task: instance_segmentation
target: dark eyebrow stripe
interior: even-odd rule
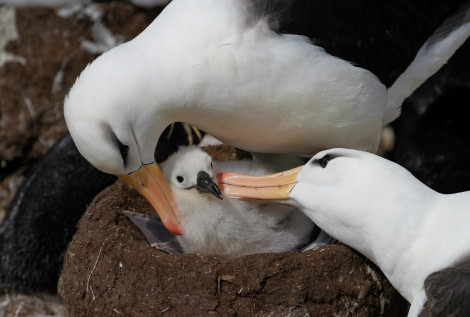
[[[108,124],[104,123],[103,122],[103,127],[111,142],[117,147],[118,147],[120,153],[123,160],[123,163],[125,167],[127,166],[127,162],[129,147],[121,142],[116,135],[112,129]]]
[[[328,161],[328,162],[336,158],[341,156],[342,155],[337,155],[328,153],[328,154],[325,155],[319,158],[317,158],[311,161],[311,164],[315,164],[319,165],[321,160],[325,159],[325,157]]]

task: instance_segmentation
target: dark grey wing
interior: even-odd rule
[[[303,252],[310,250],[312,250],[325,245],[330,244],[335,242],[336,240],[327,234],[327,233],[316,226],[316,230],[321,230],[314,240],[310,242],[306,245],[301,248],[300,251]]]
[[[440,316],[459,317],[465,317],[470,316],[470,258],[468,258],[453,266],[431,274],[425,281],[425,289],[427,297],[427,301],[424,305],[420,317],[436,317]]]
[[[153,216],[144,214],[127,211],[122,212],[139,228],[146,238],[151,246],[170,254],[179,254],[183,253],[182,249],[180,245],[176,240],[176,236],[172,234],[166,229],[157,216]]]
[[[256,24],[263,19],[273,31],[278,32],[280,23],[279,24],[279,19],[282,13],[288,9],[292,3],[294,3],[299,0],[239,0],[244,2],[243,3],[246,7],[245,9],[246,15],[245,17],[247,26],[251,27]]]
[[[470,1],[466,1],[468,2],[462,4],[462,7],[458,10],[456,14],[445,20],[444,22],[433,34],[426,42],[427,43],[426,47],[432,47],[434,43],[438,42],[443,39],[444,39],[451,33],[465,24],[468,24],[470,21]]]
[[[303,35],[309,38],[317,45],[325,49],[328,53],[353,63],[374,73],[386,86],[390,86],[412,61],[420,48],[437,28],[449,17],[459,10],[466,1],[458,0],[443,1],[439,0],[406,0],[384,1],[357,0],[353,1],[335,0],[328,1],[296,0],[288,1],[288,5],[280,12],[279,25],[279,32]],[[273,7],[280,1],[274,1]]]
[[[282,13],[286,12],[291,5],[298,0],[246,0],[247,3],[250,4],[252,9],[254,13],[255,18],[259,19],[262,18],[267,18],[273,20],[279,18]],[[276,30],[278,28],[272,28]]]
[[[402,113],[398,119],[392,123],[396,136],[396,142],[392,151],[385,157],[403,166],[421,181],[434,190],[444,194],[455,193],[470,190],[470,133],[466,112],[470,95],[470,59],[470,41],[467,41],[456,53],[447,64],[413,93],[412,98],[407,99],[402,108]]]
[[[6,212],[5,218],[0,223],[0,292],[11,291],[31,293],[56,293],[58,280],[62,267],[66,250],[77,228],[77,224],[88,206],[97,194],[116,180],[116,176],[103,173],[92,166],[81,156],[69,134],[60,139],[34,167],[27,175],[25,180],[16,193]]]

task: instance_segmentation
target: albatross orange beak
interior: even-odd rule
[[[147,199],[156,211],[167,230],[174,234],[179,235],[183,234],[180,225],[180,216],[173,195],[162,174],[159,167],[156,163],[151,163],[153,164],[144,165],[136,171],[127,175],[118,175],[120,179],[139,192]]]
[[[252,199],[271,200],[286,200],[290,199],[290,192],[297,182],[297,176],[302,166],[278,173],[260,176],[246,175],[229,172],[223,172],[218,174],[219,187],[224,194],[232,197]]]

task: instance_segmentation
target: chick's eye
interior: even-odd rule
[[[213,165],[212,162],[210,166],[211,168],[212,169],[213,169]]]
[[[180,176],[177,176],[176,178],[179,183],[182,183],[184,181],[184,177]]]

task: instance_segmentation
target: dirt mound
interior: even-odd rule
[[[261,254],[235,258],[191,254],[183,255],[170,255],[150,247],[141,232],[122,214],[123,210],[152,214],[153,210],[146,200],[119,181],[97,196],[79,223],[78,230],[66,254],[63,271],[59,283],[59,292],[70,316],[112,315],[133,316],[153,316],[165,314],[171,316],[201,316],[210,314],[225,316],[287,316],[405,316],[409,305],[392,287],[377,268],[362,256],[342,244],[334,244],[304,253]]]

